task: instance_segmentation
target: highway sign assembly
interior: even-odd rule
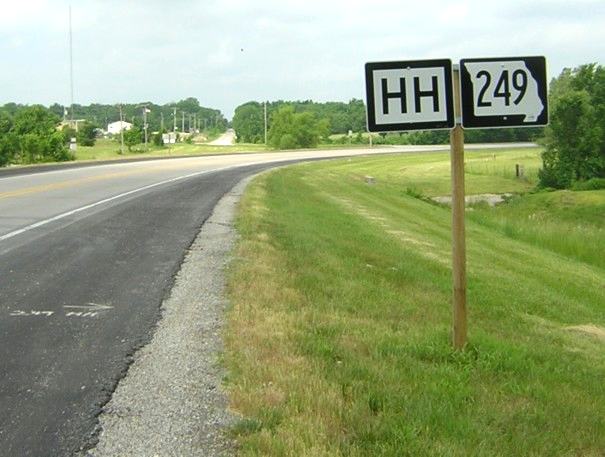
[[[452,65],[449,59],[433,60],[384,62],[366,63],[365,68],[367,104],[367,131],[374,132],[439,129],[454,128],[454,113],[452,91]]]
[[[525,127],[546,125],[548,121],[547,96],[546,62],[544,57],[511,57],[507,58],[484,58],[462,59],[460,63],[462,122],[463,128]]]
[[[467,340],[465,213],[464,158],[464,128],[479,128],[537,126],[546,125],[548,121],[546,67],[545,57],[513,57],[505,58],[464,59],[453,69],[450,59],[367,63],[365,67],[367,119],[368,132],[450,129],[450,144],[452,195],[452,308],[453,312],[452,343],[456,350],[463,350]]]
[[[162,138],[163,144],[175,144],[176,142],[176,133],[172,132],[170,132],[162,134]]]

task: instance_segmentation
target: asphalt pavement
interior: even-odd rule
[[[0,313],[0,401],[3,413],[0,417],[0,456],[64,456],[89,445],[96,432],[96,417],[127,369],[134,351],[147,342],[158,318],[160,304],[168,292],[185,251],[218,199],[243,177],[260,169],[262,165],[222,172],[180,182],[115,205],[47,234],[2,255],[0,266]]]

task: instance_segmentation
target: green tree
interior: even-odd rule
[[[139,144],[143,141],[142,132],[138,126],[134,125],[128,130],[124,130],[123,135],[124,139],[124,143],[127,147],[129,152],[132,152],[133,147]]]
[[[32,105],[34,106],[24,108],[16,112],[13,121],[12,131],[18,135],[22,135],[32,133],[43,135],[48,135],[56,131],[57,126],[59,123],[59,118],[43,106],[39,105]]]
[[[565,69],[558,78],[552,81],[550,97],[550,123],[546,130],[546,147],[542,156],[543,166],[539,173],[540,185],[545,187],[568,188],[578,181],[584,181],[594,178],[605,178],[605,68],[594,64],[587,64],[573,70]]]
[[[68,144],[70,143],[72,138],[77,138],[77,134],[76,129],[70,126],[64,125],[61,131],[62,134],[64,138],[64,142]]]
[[[232,124],[237,136],[237,142],[252,143],[260,143],[264,141],[264,116],[263,107],[258,102],[251,102],[238,106],[234,113]]]
[[[77,143],[82,146],[94,146],[96,139],[96,126],[88,122],[86,122],[80,125],[76,134]]]
[[[14,161],[16,152],[19,150],[19,139],[17,135],[11,132],[5,133],[0,133],[0,166],[4,166]]]
[[[3,142],[4,155],[7,156],[7,147],[12,149],[9,160],[18,163],[30,163],[72,160],[73,156],[66,147],[64,134],[56,129],[60,119],[47,109],[40,105],[19,108],[15,113],[10,130]]]
[[[318,120],[311,112],[306,112],[296,113],[294,107],[286,105],[282,107],[271,116],[271,127],[268,133],[268,142],[273,148],[280,149],[307,148],[317,146],[321,137],[329,135],[329,125],[326,119]]]
[[[0,135],[5,134],[7,134],[12,128],[13,122],[12,118],[7,112],[1,111],[0,112]]]

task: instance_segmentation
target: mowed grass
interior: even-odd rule
[[[207,144],[196,144],[178,143],[169,147],[157,147],[151,144],[148,145],[148,151],[143,151],[144,145],[138,145],[132,152],[128,152],[126,145],[124,154],[120,154],[120,145],[119,141],[107,139],[99,139],[94,146],[90,147],[78,146],[76,153],[76,161],[99,160],[109,160],[140,157],[163,157],[189,155],[222,154],[256,152],[260,152],[268,150],[264,145],[252,144],[239,144],[228,146],[215,146]]]
[[[229,275],[230,308],[225,357],[232,408],[243,415],[234,432],[240,444],[239,453],[245,456],[597,456],[605,455],[605,269],[601,260],[605,249],[604,192],[561,192],[525,195],[495,209],[479,206],[467,213],[469,344],[463,353],[451,350],[450,210],[417,196],[449,194],[449,159],[446,153],[347,159],[285,168],[260,176],[247,188],[236,224],[241,236]],[[467,193],[525,192],[533,187],[531,176],[539,164],[539,149],[520,151],[490,151],[467,153]],[[514,178],[514,164],[523,161],[528,179]],[[566,243],[569,237],[586,237],[587,248]],[[368,185],[363,178],[374,175],[377,184]]]

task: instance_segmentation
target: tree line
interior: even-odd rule
[[[176,114],[176,126],[178,131],[183,130],[183,123],[186,132],[193,127],[194,122],[203,128],[219,127],[224,130],[228,123],[219,110],[201,106],[197,98],[191,97],[176,102],[161,105],[147,101],[121,105],[123,120],[143,128],[143,109],[147,109],[147,122],[149,131],[159,131],[163,129],[171,132],[175,124],[175,112]],[[82,119],[100,128],[105,128],[109,123],[120,121],[120,108],[118,104],[93,104],[87,105],[74,104],[73,111],[69,116],[74,119]],[[55,103],[49,107],[49,110],[58,116],[63,118],[66,107]]]
[[[75,103],[72,113],[67,112],[68,108],[55,103],[49,107],[38,105],[31,106],[11,103],[0,106],[0,166],[11,164],[29,164],[33,163],[71,160],[75,158],[68,146],[72,138],[76,138],[77,144],[81,146],[93,146],[99,129],[105,129],[110,122],[120,121],[120,109],[119,105],[100,104],[80,105]],[[161,105],[148,102],[121,105],[123,120],[133,124],[133,128],[125,134],[125,142],[129,149],[133,146],[142,142],[143,120],[143,108],[148,110],[146,114],[149,133],[170,131],[174,128],[175,112],[177,131],[188,130],[198,127],[204,130],[212,130],[224,131],[229,123],[219,110],[201,106],[196,98],[191,97],[177,102]],[[150,141],[155,142],[158,146],[162,145],[161,134],[150,136]],[[73,123],[67,122],[71,119],[80,121],[76,132]]]
[[[281,100],[266,103],[268,129],[280,116],[291,117],[291,110],[296,114],[308,113],[305,118],[307,123],[310,119],[322,122],[322,127],[328,128],[321,130],[325,135],[343,133],[350,131],[360,131],[365,129],[365,106],[362,100],[353,99],[347,103],[337,102],[316,103],[310,100],[289,102]],[[250,101],[239,106],[235,110],[232,125],[237,134],[238,142],[249,143],[264,143],[264,114],[265,104],[254,101]],[[287,108],[278,114],[282,108]]]

